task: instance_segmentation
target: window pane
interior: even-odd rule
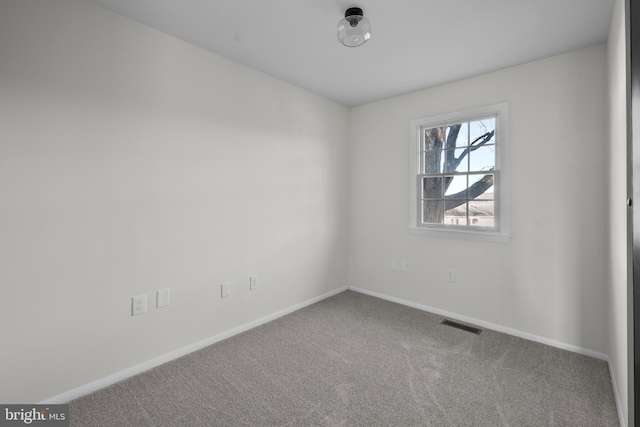
[[[443,199],[443,194],[442,177],[426,177],[422,179],[423,185],[423,198],[428,199]]]
[[[494,117],[470,122],[469,125],[470,137],[470,141],[472,144],[475,140],[484,135],[495,130],[495,119]],[[488,143],[495,143],[495,135],[487,142]]]
[[[453,124],[447,127],[446,137],[446,145],[444,148],[452,149],[457,148],[463,148],[469,145],[468,135],[469,125],[466,121],[465,123]],[[458,132],[456,137],[455,133],[456,129]]]
[[[469,202],[469,218],[471,226],[486,227],[494,227],[495,223],[494,210],[495,204],[494,200],[484,200],[481,195],[479,198]]]
[[[446,189],[445,196],[455,195],[467,189],[467,175],[461,176],[445,176],[445,185]],[[461,197],[466,198],[466,194]]]
[[[423,211],[422,213],[423,223],[430,224],[442,224],[444,215],[444,201],[440,200],[432,200],[426,201],[426,199],[423,203]]]
[[[488,146],[483,146],[469,153],[470,161],[470,171],[487,171],[495,169],[495,147],[493,144]]]
[[[446,127],[436,127],[434,128],[429,128],[423,129],[424,140],[423,141],[424,144],[423,149],[424,151],[441,150],[444,146],[444,142],[446,138]]]
[[[468,172],[468,160],[466,156],[458,163],[457,159],[460,159],[465,149],[457,149],[455,150],[448,150],[444,151],[442,158],[443,164],[442,169],[445,173],[450,172]]]
[[[441,149],[437,151],[428,151],[424,153],[424,160],[423,169],[422,173],[429,174],[442,172],[441,166],[443,161],[443,153]]]
[[[467,203],[463,203],[458,206],[451,208],[450,207],[452,203],[447,201],[447,208],[446,206],[444,225],[467,225]]]
[[[495,221],[494,207],[495,207],[493,182],[494,174],[481,175],[471,175],[469,180],[474,182],[471,186],[470,196],[473,200],[469,201],[469,221],[471,226],[484,227],[495,227]]]
[[[493,199],[495,197],[493,195],[494,189],[493,185],[494,181],[494,174],[469,174],[469,198],[472,199],[478,198],[480,195],[485,194],[485,198]]]

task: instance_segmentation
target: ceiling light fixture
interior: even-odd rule
[[[344,45],[348,47],[356,47],[365,43],[371,37],[371,26],[369,20],[363,16],[363,12],[361,8],[353,7],[346,10],[344,18],[339,21],[337,29],[338,31],[338,40]]]

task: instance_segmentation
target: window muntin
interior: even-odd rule
[[[462,112],[411,121],[412,139],[412,177],[411,218],[410,231],[416,234],[434,234],[449,237],[478,238],[484,240],[507,242],[507,225],[505,168],[507,104],[499,104]]]

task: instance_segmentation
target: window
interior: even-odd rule
[[[411,212],[410,233],[417,234],[470,239],[506,243],[508,239],[506,158],[507,136],[507,103],[420,119],[411,120],[411,166],[410,189]]]

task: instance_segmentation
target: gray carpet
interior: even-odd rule
[[[70,403],[71,426],[133,426],[431,426],[619,426],[607,364],[598,360],[489,330],[477,335],[439,324],[441,317],[358,293],[348,291],[92,394]]]

